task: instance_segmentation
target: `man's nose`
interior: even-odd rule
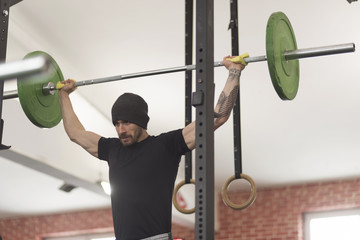
[[[117,128],[118,128],[118,131],[120,134],[126,132],[126,129],[123,124],[119,124]]]

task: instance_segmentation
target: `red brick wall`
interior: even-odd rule
[[[112,231],[112,217],[110,209],[101,209],[103,210],[68,213],[52,215],[17,218],[11,218],[0,221],[0,234],[4,240],[40,240],[42,236],[46,236],[59,235],[72,235],[77,233],[90,232]]]
[[[172,226],[172,230],[173,236],[176,240],[176,238],[181,238],[187,240],[194,239],[194,229],[192,228],[185,227],[177,224],[173,224]]]
[[[216,235],[216,240],[232,240],[236,239],[257,240],[303,240],[303,223],[302,214],[306,212],[310,212],[341,209],[346,209],[360,207],[360,178],[355,180],[341,181],[279,188],[271,189],[259,190],[254,204],[247,209],[240,211],[235,211],[226,207],[223,203],[219,207],[221,228]],[[244,194],[232,193],[229,198],[234,202],[239,203],[244,200]]]
[[[232,210],[224,205],[223,202],[219,202],[219,218],[220,226],[215,235],[215,240],[303,240],[303,224],[302,214],[308,212],[314,212],[330,210],[347,209],[360,207],[360,179],[341,181],[276,188],[258,190],[256,199],[253,205],[247,209],[239,211]],[[178,236],[182,236],[187,240],[194,240],[194,230],[173,228],[173,232]],[[230,192],[229,195],[230,200],[235,203],[241,203],[247,200],[249,193]]]
[[[246,210],[238,211],[233,210],[227,207],[221,202],[219,204],[219,216],[220,226],[215,236],[215,240],[235,240],[239,239],[254,240],[303,240],[302,227],[302,214],[306,212],[345,209],[360,207],[360,179],[354,179],[355,180],[342,181],[267,189],[258,190],[257,198],[252,206]],[[0,221],[0,234],[4,240],[40,240],[42,236],[73,235],[77,233],[111,231],[112,229],[111,209],[102,209],[102,210],[68,213],[45,216],[40,216],[21,218],[5,219]],[[182,237],[187,240],[194,240],[194,229],[173,224],[173,237]],[[239,203],[243,201],[247,198],[248,193],[232,192],[228,194],[232,202]]]

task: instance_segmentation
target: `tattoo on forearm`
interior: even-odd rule
[[[234,106],[237,96],[238,96],[239,87],[238,85],[234,87],[234,88],[227,97],[224,92],[221,93],[218,101],[217,106],[219,106],[219,108],[218,112],[215,112],[214,115],[215,118],[220,118],[228,116],[231,113],[232,109]]]
[[[230,69],[229,72],[229,79],[232,80],[238,80],[241,74],[241,71],[238,69]]]

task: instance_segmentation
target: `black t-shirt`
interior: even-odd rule
[[[111,195],[112,205],[112,210],[116,240],[135,240],[169,232],[171,231],[171,224],[172,196],[175,181],[181,156],[189,150],[184,140],[181,129],[155,136],[150,136],[144,140],[128,147],[123,146],[118,138],[100,138],[98,146],[98,151],[99,159],[106,160],[109,165],[109,175],[112,193]]]

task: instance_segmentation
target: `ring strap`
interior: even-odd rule
[[[193,45],[193,0],[186,0],[185,3],[185,61],[185,65],[192,65]],[[185,74],[185,127],[192,122],[192,105],[191,101],[192,93],[192,71],[186,71]],[[192,153],[188,151],[185,155],[185,182],[189,184],[192,177]]]
[[[233,110],[233,120],[234,142],[234,161],[235,175],[236,179],[240,178],[240,174],[242,173],[242,157],[241,134],[241,124],[240,101],[240,87],[239,89],[239,93],[236,100]],[[238,29],[238,7],[237,0],[232,0],[234,1],[230,1],[230,20],[229,29],[231,29],[231,36],[232,56],[239,56]]]
[[[193,0],[186,0],[185,3],[185,65],[192,65],[193,40]],[[183,209],[179,204],[176,197],[179,190],[183,185],[191,183],[195,184],[195,180],[192,179],[192,151],[185,153],[185,179],[176,185],[173,194],[172,200],[175,207],[179,212],[186,214],[190,214],[195,212],[195,207],[191,209]],[[185,74],[185,127],[192,122],[192,71],[186,71]]]

